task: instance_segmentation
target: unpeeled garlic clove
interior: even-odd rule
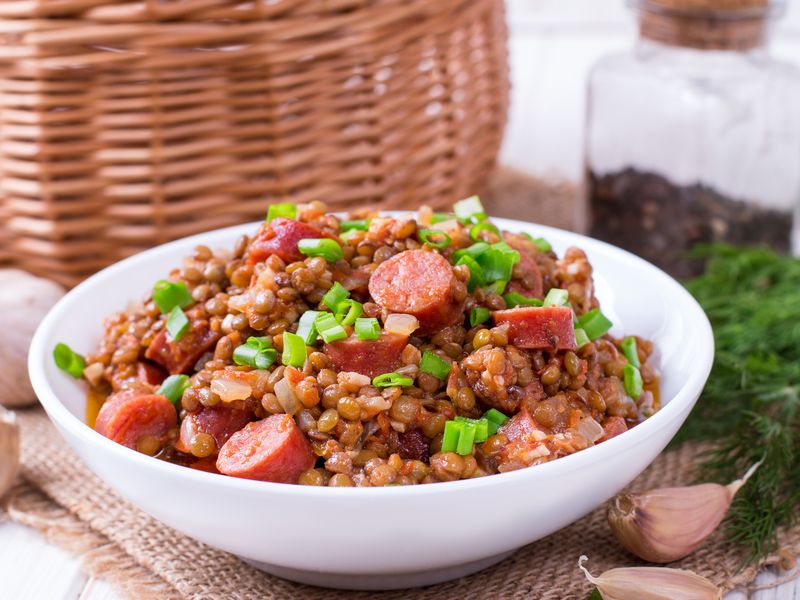
[[[19,465],[19,456],[20,452],[19,443],[19,429],[15,414],[0,407],[0,498],[11,488],[16,477]]]
[[[613,532],[622,546],[637,556],[650,562],[665,563],[683,558],[695,551],[717,527],[726,514],[735,494],[761,463],[757,463],[747,471],[744,477],[726,486],[718,484],[702,484],[693,486],[656,489],[640,493],[625,493],[617,495],[608,506],[607,518]]]
[[[660,567],[642,567],[616,568],[605,572],[595,578],[582,564],[589,558],[581,556],[577,564],[590,582],[596,586],[604,600],[721,600],[722,591],[705,578],[690,571]]]

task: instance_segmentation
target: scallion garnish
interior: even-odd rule
[[[485,322],[489,319],[491,313],[489,309],[481,306],[477,306],[472,308],[470,312],[470,326],[474,327],[481,324]]]
[[[378,340],[381,336],[381,326],[377,319],[373,317],[367,318],[357,318],[355,322],[355,331],[356,335],[359,340]]]
[[[53,354],[55,362],[58,368],[67,373],[76,379],[81,379],[86,365],[85,358],[71,349],[67,344],[62,343],[58,343],[53,350]]]
[[[350,326],[354,324],[356,320],[363,312],[363,306],[361,303],[351,299],[347,299],[340,302],[336,309],[335,316],[336,320],[343,326]]]
[[[460,416],[456,416],[454,420],[458,422],[470,423],[476,427],[474,442],[479,443],[485,442],[489,436],[489,421],[485,418],[473,419]]]
[[[374,378],[372,382],[373,386],[380,388],[399,386],[401,387],[405,386],[409,386],[413,384],[413,379],[407,376],[393,372],[379,375]]]
[[[543,306],[543,301],[540,299],[527,297],[517,292],[510,292],[502,296],[504,299],[508,308],[513,308],[517,306],[522,306],[539,307]]]
[[[504,242],[499,242],[491,245],[489,250],[479,255],[476,259],[483,269],[484,275],[486,281],[507,281],[511,279],[514,265],[520,260],[520,256],[519,252],[511,248]]]
[[[635,337],[631,336],[625,338],[621,344],[621,347],[630,364],[637,368],[641,367],[640,361],[638,355],[637,343]]]
[[[459,437],[456,449],[457,454],[464,456],[472,454],[473,444],[475,440],[477,427],[473,424],[468,422],[462,422],[462,428]]]
[[[578,322],[580,326],[585,332],[589,339],[593,341],[605,334],[613,325],[596,307],[578,318]]]
[[[334,315],[330,313],[323,313],[318,316],[315,322],[315,327],[321,338],[322,337],[325,343],[330,343],[347,337],[347,333],[341,325],[337,321]]]
[[[349,293],[339,282],[335,282],[331,288],[326,292],[322,299],[322,304],[335,312],[340,302],[341,302],[349,297]]]
[[[315,321],[320,315],[325,314],[323,311],[309,310],[304,312],[299,321],[296,333],[304,342],[308,346],[312,346],[318,341],[318,333],[315,326]]]
[[[194,300],[186,285],[182,282],[174,282],[166,280],[160,280],[155,285],[152,292],[152,298],[162,314],[168,313],[176,307],[184,308],[193,304]]]
[[[274,363],[277,358],[277,352],[272,346],[272,341],[270,337],[253,337],[248,338],[246,342],[235,349],[232,357],[235,364],[245,366],[249,366],[258,369],[266,370]]]
[[[360,220],[346,220],[340,222],[340,230],[343,232],[354,230],[366,231],[368,230],[371,219],[362,219]]]
[[[580,348],[587,344],[591,342],[591,341],[585,331],[585,330],[577,326],[574,331],[575,335],[576,343],[577,348]]]
[[[501,280],[492,283],[484,287],[484,290],[488,293],[492,293],[498,295],[502,295],[505,290],[508,280]]]
[[[282,363],[286,366],[302,367],[306,359],[306,346],[302,338],[295,334],[288,332],[283,332],[283,344]]]
[[[480,221],[486,218],[487,213],[482,205],[479,197],[475,195],[459,201],[454,204],[453,207],[455,215],[458,219],[469,221],[471,218]]]
[[[638,399],[641,395],[643,391],[643,383],[640,370],[631,364],[626,364],[623,370],[624,380],[624,386],[627,394],[634,399]]]
[[[189,320],[182,309],[177,305],[169,314],[166,323],[166,329],[173,341],[179,341],[187,331],[189,327]]]
[[[326,238],[321,239],[302,239],[298,241],[297,245],[299,252],[308,256],[318,256],[322,257],[329,262],[335,262],[343,257],[343,253],[341,245],[334,240]]]
[[[509,417],[496,409],[493,408],[486,411],[482,418],[487,419],[489,431],[488,436],[494,435],[503,425],[509,421]]]
[[[471,227],[469,233],[470,239],[477,242],[482,240],[481,234],[486,231],[487,231],[496,236],[498,241],[502,238],[499,229],[494,225],[488,222],[482,222]]]
[[[491,247],[487,242],[478,242],[466,248],[460,249],[452,253],[453,260],[458,261],[462,256],[467,255],[474,259],[490,249]]]
[[[420,371],[428,373],[436,377],[441,380],[444,380],[449,374],[452,367],[451,363],[443,359],[436,354],[428,350],[426,350],[423,354],[419,364]]]
[[[189,377],[186,375],[180,374],[178,375],[171,375],[165,379],[159,388],[157,389],[156,394],[164,396],[174,405],[178,405],[182,397],[183,392],[186,390],[189,384]]]
[[[456,215],[449,213],[433,213],[430,220],[431,224],[435,224],[446,221],[454,219]]]
[[[477,287],[479,287],[485,284],[485,280],[482,267],[478,263],[478,262],[468,255],[463,255],[456,261],[456,266],[466,265],[469,270],[470,274],[468,285],[468,289],[471,293]]]
[[[533,242],[536,246],[539,251],[545,253],[552,251],[552,246],[548,241],[541,237],[538,238],[532,239]]]
[[[267,223],[271,222],[274,218],[278,218],[295,219],[297,215],[297,208],[295,204],[289,203],[278,203],[276,204],[271,204],[268,209],[266,220]]]
[[[569,302],[569,294],[567,290],[556,288],[551,288],[546,295],[543,302],[543,306],[567,306]]]
[[[460,435],[463,428],[463,423],[455,420],[448,420],[445,424],[441,447],[441,452],[455,452],[457,448]]]
[[[451,237],[443,231],[435,229],[420,229],[418,232],[418,236],[421,241],[431,247],[437,249],[443,249],[448,247],[451,245],[452,241]]]

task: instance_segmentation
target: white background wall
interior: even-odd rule
[[[512,75],[512,102],[509,121],[500,158],[501,162],[538,175],[558,179],[566,178],[576,180],[581,177],[585,82],[589,68],[600,57],[608,53],[630,48],[636,37],[634,13],[626,6],[626,0],[506,0],[510,33],[510,56]],[[800,0],[786,0],[787,12],[776,26],[773,36],[772,52],[774,56],[800,65]]]

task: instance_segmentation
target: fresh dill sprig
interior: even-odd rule
[[[777,549],[779,528],[792,525],[800,511],[800,260],[759,248],[737,248],[725,245],[699,247],[694,254],[708,260],[705,274],[687,283],[687,287],[705,309],[714,329],[716,355],[710,378],[696,407],[675,441],[697,440],[712,442],[712,448],[703,458],[700,470],[703,479],[727,483],[741,476],[748,467],[763,459],[763,463],[749,482],[736,496],[726,521],[728,538],[748,549],[748,562],[755,562]]]

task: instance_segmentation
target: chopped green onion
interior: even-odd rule
[[[418,231],[418,236],[422,242],[436,249],[443,249],[448,247],[451,245],[452,241],[451,237],[443,231],[435,229],[422,229]]]
[[[477,287],[479,287],[485,284],[485,280],[482,267],[471,257],[467,255],[462,255],[456,263],[456,266],[466,265],[469,270],[470,274],[468,285],[468,289],[471,293]]]
[[[484,231],[488,231],[493,234],[498,238],[498,242],[501,238],[500,230],[494,225],[490,223],[486,222],[482,222],[477,224],[470,228],[469,234],[470,238],[474,241],[481,241],[481,235]]]
[[[297,215],[297,206],[291,203],[278,203],[269,205],[266,221],[267,223],[271,222],[274,218],[278,218],[295,219]]]
[[[631,365],[639,369],[641,365],[638,355],[637,343],[635,337],[629,336],[624,339],[621,345],[623,352]]]
[[[181,308],[177,306],[170,312],[166,322],[166,330],[174,341],[179,341],[189,328],[189,320]]]
[[[596,307],[578,318],[579,324],[591,341],[596,340],[607,332],[613,325]]]
[[[551,288],[548,292],[544,299],[543,306],[566,306],[569,302],[569,294],[567,290],[556,288]]]
[[[539,251],[545,253],[552,251],[552,246],[548,241],[541,237],[538,238],[532,239],[533,242],[536,246]]]
[[[464,425],[463,422],[453,420],[449,420],[445,423],[445,427],[441,447],[441,452],[455,452],[457,448],[459,439]]]
[[[576,344],[577,348],[580,348],[587,344],[591,342],[591,341],[585,331],[585,330],[579,327],[576,327],[574,332],[575,334]]]
[[[295,334],[288,332],[283,332],[283,344],[282,363],[287,366],[302,367],[306,359],[306,346],[302,338]]]
[[[272,346],[272,339],[269,337],[258,337],[254,336],[247,339],[246,343],[237,347],[233,353],[233,360],[235,364],[252,367],[263,370],[267,369],[274,363],[277,358],[277,352]]]
[[[473,419],[460,416],[456,416],[454,420],[457,422],[469,423],[475,426],[476,430],[474,440],[475,443],[481,443],[487,440],[489,435],[489,421],[485,418]]]
[[[431,217],[431,224],[435,224],[451,220],[455,218],[455,215],[450,213],[433,213]]]
[[[458,454],[463,456],[471,454],[476,435],[477,427],[471,423],[463,423],[461,433],[458,440],[456,451]]]
[[[460,249],[453,252],[453,259],[457,261],[462,257],[466,255],[474,259],[475,259],[482,254],[490,250],[491,246],[485,242],[478,242],[466,248]]]
[[[479,220],[481,220],[486,217],[486,212],[481,202],[479,197],[475,195],[459,201],[452,206],[456,217],[463,220],[468,220],[474,216]]]
[[[58,343],[53,350],[53,354],[55,362],[59,369],[67,373],[77,380],[81,378],[86,365],[84,357],[74,351],[67,345],[63,343]]]
[[[189,376],[180,374],[178,375],[171,375],[165,379],[156,392],[156,394],[165,396],[172,404],[177,405],[181,399],[183,393],[187,388],[189,384]]]
[[[474,327],[483,323],[487,321],[490,317],[490,311],[487,307],[478,306],[472,308],[470,312],[470,326]]]
[[[340,230],[344,232],[352,230],[357,230],[366,231],[368,230],[371,219],[363,219],[359,220],[346,220],[340,222]]]
[[[490,246],[490,250],[483,253],[477,257],[477,261],[483,269],[486,281],[498,281],[502,280],[507,281],[511,279],[514,265],[520,260],[520,255],[518,251],[512,249],[504,242],[499,242]]]
[[[419,364],[420,371],[428,373],[436,377],[441,380],[444,380],[449,374],[452,367],[451,363],[443,359],[436,354],[428,350],[425,350]]]
[[[498,295],[502,295],[505,289],[508,282],[507,280],[500,280],[495,282],[484,287],[484,290],[488,293],[492,293]]]
[[[339,282],[335,282],[322,298],[322,304],[330,309],[330,310],[335,311],[339,304],[341,302],[349,297],[349,293]]]
[[[639,369],[630,364],[626,364],[623,370],[624,378],[624,386],[627,394],[634,399],[638,399],[641,395],[643,391],[643,382]]]
[[[335,316],[330,313],[323,313],[315,320],[315,327],[320,336],[322,337],[325,343],[330,343],[347,337],[347,333],[341,325],[336,320]]]
[[[391,373],[385,373],[378,376],[373,379],[372,384],[373,386],[381,388],[399,386],[409,386],[413,384],[413,379],[407,376],[393,372]]]
[[[336,310],[335,315],[336,320],[343,326],[350,326],[354,324],[356,320],[363,312],[363,306],[361,303],[351,299],[346,299],[339,303]]]
[[[484,414],[482,418],[486,419],[488,423],[488,436],[495,435],[502,426],[509,421],[509,417],[497,410],[492,408],[487,411]]]
[[[343,251],[341,245],[333,239],[323,238],[325,239],[302,239],[298,241],[297,245],[299,252],[308,256],[320,256],[329,262],[335,262],[343,257]]]
[[[184,282],[173,282],[165,280],[160,280],[155,285],[152,292],[152,298],[162,314],[168,313],[176,307],[184,308],[193,304],[194,300]]]
[[[536,298],[529,298],[517,292],[509,292],[502,297],[504,299],[508,308],[513,308],[517,306],[522,306],[539,307],[543,306],[543,300]]]
[[[252,336],[247,339],[245,343],[250,346],[256,348],[260,351],[272,348],[273,346],[272,338],[268,336]]]
[[[304,312],[299,321],[296,335],[302,338],[306,346],[312,346],[318,341],[318,333],[315,326],[315,321],[320,315],[325,314],[323,311],[309,310]]]
[[[381,336],[381,328],[377,318],[372,317],[368,318],[357,318],[355,322],[355,331],[356,335],[359,340],[378,340]]]

